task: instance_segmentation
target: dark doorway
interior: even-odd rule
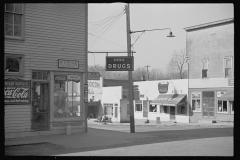
[[[170,106],[170,120],[175,120],[175,107]]]
[[[49,129],[49,84],[45,82],[33,82],[33,88],[32,107],[32,129],[35,130],[45,130]]]

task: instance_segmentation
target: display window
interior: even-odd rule
[[[80,76],[78,75],[69,75],[65,74],[67,75],[54,75],[54,118],[60,118],[79,117],[80,115]]]
[[[157,112],[157,105],[153,104],[150,104],[149,108],[149,112],[153,112],[153,113]]]
[[[191,104],[193,113],[194,112],[201,112],[201,92],[192,92],[191,95],[191,100],[192,98]]]

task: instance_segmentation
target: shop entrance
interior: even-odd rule
[[[170,106],[170,118],[171,120],[175,120],[175,107]]]
[[[32,97],[32,129],[35,130],[45,130],[49,129],[49,83],[47,82],[33,82]]]
[[[208,118],[214,118],[215,116],[214,112],[215,114],[214,96],[214,91],[203,91],[202,94],[203,95],[202,102],[203,113],[203,117]]]

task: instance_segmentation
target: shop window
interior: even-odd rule
[[[220,113],[227,113],[228,112],[227,101],[222,101],[218,99],[227,92],[223,91],[217,91],[218,106],[217,112]]]
[[[63,118],[76,117],[80,116],[80,76],[78,75],[54,75],[54,106],[55,104],[54,113],[54,118]]]
[[[224,67],[225,77],[233,77],[232,72],[232,58],[224,58]]]
[[[179,114],[187,114],[187,109],[186,105],[181,105],[177,107],[178,113]]]
[[[168,113],[168,106],[161,106],[161,113]]]
[[[47,80],[48,76],[48,73],[47,72],[39,71],[33,71],[32,74],[32,79],[35,80]]]
[[[228,113],[227,101],[222,101],[218,100],[218,113]]]
[[[136,103],[135,106],[135,111],[142,111],[142,104],[138,103]]]
[[[7,3],[5,4],[4,21],[4,29],[5,37],[9,38],[22,39],[23,39],[24,16],[24,9],[23,4],[17,3]]]
[[[113,104],[109,103],[105,103],[103,104],[104,108],[104,114],[107,115],[113,115]]]
[[[130,108],[128,103],[127,105],[127,114],[129,117],[130,113]]]
[[[229,105],[231,110],[231,113],[234,114],[234,101],[229,101]]]
[[[5,66],[3,67],[5,67],[4,72],[5,70],[5,75],[22,76],[24,76],[24,62],[25,56],[23,55],[9,54],[5,54],[4,60],[5,58],[5,64],[4,62]]]
[[[192,111],[195,112],[201,112],[201,93],[199,92],[192,92],[191,97],[192,95],[191,100],[192,98],[192,102],[191,107],[192,105]]]
[[[150,104],[149,108],[149,112],[157,112],[157,105],[151,104]]]
[[[206,78],[209,76],[207,75],[208,69],[208,60],[203,60],[202,63],[202,78]]]

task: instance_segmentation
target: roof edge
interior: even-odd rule
[[[220,21],[215,21],[211,22],[198,25],[188,27],[182,28],[187,31],[196,30],[204,28],[213,26],[217,25],[226,24],[234,22],[234,18],[227,18],[229,19],[218,20]]]

